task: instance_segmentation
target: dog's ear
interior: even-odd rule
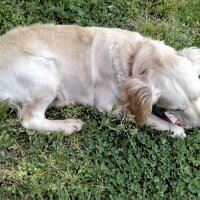
[[[137,77],[128,78],[130,79],[124,81],[122,85],[123,86],[123,90],[125,94],[125,99],[123,103],[125,107],[127,107],[130,112],[134,115],[136,123],[140,125],[142,125],[146,122],[148,114],[151,112],[153,104],[157,101],[158,97],[158,95],[153,93],[155,92],[151,90],[153,89],[147,84],[146,85],[146,80],[145,80],[140,76],[135,76]]]
[[[167,66],[171,64],[173,56],[175,52],[174,49],[167,46],[162,42],[156,41],[146,40],[148,41],[138,45],[138,50],[135,50],[134,56],[130,57],[129,61],[130,65],[130,74],[129,78],[123,81],[122,86],[124,93],[125,99],[124,104],[128,109],[135,117],[135,120],[137,124],[141,125],[145,123],[148,115],[151,111],[153,106],[157,101],[159,97],[159,93],[157,87],[153,85],[153,81],[159,73],[161,71]]]
[[[185,48],[177,53],[179,53],[179,55],[187,57],[187,58],[193,62],[195,62],[200,63],[200,48],[195,47],[191,47],[189,48]]]

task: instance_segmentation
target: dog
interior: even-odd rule
[[[152,114],[152,106],[157,105],[166,109],[173,113],[186,124],[195,127],[200,127],[200,49],[196,48],[186,48],[179,52],[168,46],[164,42],[145,37],[136,32],[112,28],[84,27],[72,25],[35,24],[28,27],[18,27],[8,32],[0,37],[0,100],[8,99],[10,104],[18,108],[18,112],[19,120],[23,127],[43,132],[52,131],[62,131],[65,135],[69,135],[76,131],[80,131],[84,123],[79,119],[53,120],[46,119],[45,114],[46,109],[51,105],[56,106],[66,106],[72,103],[85,104],[95,107],[102,111],[108,112],[112,116],[118,117],[121,111],[125,110],[133,116],[136,124],[141,125],[145,124],[151,126],[157,130],[167,130],[173,132],[172,137],[186,137],[184,128],[166,121]],[[115,104],[116,110],[112,111]]]

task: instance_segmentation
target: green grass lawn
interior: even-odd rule
[[[60,109],[51,109],[46,113],[50,119],[63,119],[68,117],[81,118],[85,122],[83,130],[69,137],[65,137],[59,133],[53,133],[49,135],[40,134],[34,131],[24,129],[19,124],[14,110],[8,109],[3,103],[0,107],[0,199],[111,199],[115,200],[120,199],[180,199],[191,200],[200,199],[200,130],[191,130],[185,140],[173,139],[167,136],[165,132],[157,132],[147,127],[136,127],[129,119],[120,122],[109,118],[106,114],[85,106],[70,106]],[[0,0],[0,34],[4,33],[17,25],[28,25],[38,22],[62,24],[76,24],[90,26],[117,27],[139,32],[146,36],[150,36],[156,39],[163,40],[168,44],[178,49],[188,46],[200,46],[200,0],[157,0],[153,1],[137,0],[133,1],[127,0],[46,0],[42,1],[36,0]]]

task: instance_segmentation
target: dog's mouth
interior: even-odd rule
[[[158,117],[173,124],[175,124],[184,128],[185,129],[189,130],[192,129],[192,126],[188,125],[176,117],[173,113],[169,111],[165,108],[160,107],[156,105],[154,107],[153,105],[152,113]]]
[[[164,120],[177,125],[181,126],[185,126],[187,125],[183,125],[185,124],[172,113],[165,108],[160,107],[155,105],[153,108],[152,113],[158,117]]]

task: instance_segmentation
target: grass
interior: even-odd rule
[[[0,109],[0,199],[125,199],[200,199],[200,130],[191,130],[185,140],[168,138],[165,132],[157,132],[147,127],[137,127],[128,119],[122,122],[111,119],[105,114],[86,106],[71,106],[61,109],[50,109],[47,113],[48,117],[54,119],[63,119],[69,117],[82,118],[85,123],[83,130],[68,137],[64,137],[59,133],[53,133],[49,135],[43,135],[36,132],[22,128],[17,121],[15,111],[7,108],[6,104],[1,104]],[[0,0],[0,34],[4,33],[17,25],[27,25],[38,22],[62,24],[77,24],[91,26],[118,27],[140,32],[144,35],[163,40],[168,44],[178,49],[188,46],[200,46],[200,14],[199,10],[200,0],[189,1],[185,0],[158,0],[154,1],[136,0],[132,1],[128,0],[62,0],[58,1],[50,0],[41,1],[37,0],[24,1],[20,0]]]

